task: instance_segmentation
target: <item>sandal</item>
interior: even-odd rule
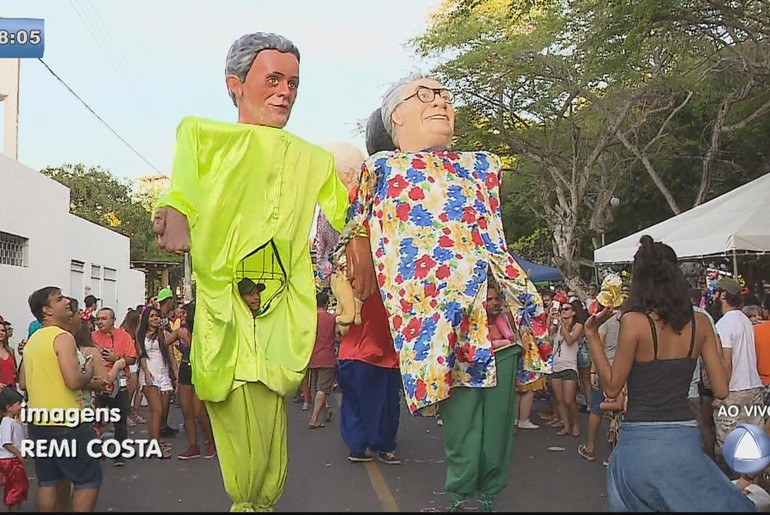
[[[556,433],[557,436],[566,436],[570,435],[569,431],[566,431],[564,428]]]
[[[547,424],[549,427],[556,428],[561,428],[565,427],[563,421],[556,419],[553,420],[548,422]]]
[[[315,425],[309,424],[309,429],[315,429],[324,428],[325,426],[325,424],[321,424]]]
[[[587,450],[587,444],[580,444],[577,451],[580,456],[588,461],[594,461],[596,458],[595,453],[589,453]]]

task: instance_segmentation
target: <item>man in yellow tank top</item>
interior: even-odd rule
[[[28,424],[29,438],[35,442],[35,468],[38,482],[37,501],[39,511],[93,511],[102,481],[102,473],[99,461],[88,454],[87,443],[96,436],[91,425],[77,421],[83,402],[81,390],[89,385],[94,375],[92,362],[87,361],[82,370],[78,362],[76,343],[73,336],[62,328],[70,319],[69,301],[57,287],[48,287],[35,291],[28,299],[32,313],[43,325],[27,342],[20,374],[20,387],[28,392],[29,399],[24,416]],[[57,491],[60,485],[68,484],[68,479],[75,487],[68,507],[57,504]],[[50,455],[41,456],[45,449],[51,449],[54,442],[65,443],[72,451],[68,457]]]

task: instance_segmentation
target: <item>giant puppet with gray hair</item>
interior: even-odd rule
[[[178,126],[171,192],[158,201],[154,226],[161,248],[176,252],[190,250],[197,289],[197,307],[191,357],[193,383],[210,415],[225,487],[233,502],[232,511],[271,511],[282,494],[287,472],[287,424],[284,397],[296,393],[311,356],[316,334],[315,290],[308,241],[316,207],[319,203],[331,225],[341,231],[349,204],[347,191],[336,174],[333,154],[283,130],[289,118],[299,87],[299,51],[288,39],[268,32],[245,35],[233,43],[227,55],[225,74],[227,90],[238,111],[238,124],[187,117]],[[244,277],[265,285],[260,310],[254,315],[240,296],[237,285]]]
[[[510,469],[515,399],[514,380],[522,350],[524,366],[542,373],[548,371],[537,350],[547,339],[547,316],[535,286],[507,249],[500,209],[501,158],[488,152],[462,152],[449,150],[454,132],[453,94],[436,80],[426,76],[410,76],[396,84],[384,96],[378,121],[375,113],[369,121],[370,143],[381,151],[370,156],[363,165],[359,183],[337,256],[340,267],[345,267],[358,298],[382,295],[399,358],[406,403],[413,414],[432,414],[440,405],[448,467],[446,488],[454,512],[477,492],[481,493],[481,509],[491,509],[496,495],[506,486]],[[507,300],[512,328],[489,338],[497,323],[490,327],[486,307],[489,284]],[[509,345],[494,348],[491,339],[509,341]],[[369,237],[361,228],[368,224]]]

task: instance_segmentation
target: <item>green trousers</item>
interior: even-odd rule
[[[453,506],[468,500],[478,492],[490,503],[506,487],[509,479],[513,443],[516,395],[515,390],[515,378],[518,360],[521,350],[519,345],[496,352],[497,386],[489,388],[454,387],[449,398],[440,404],[440,415],[443,421],[444,443],[448,467],[445,488]]]
[[[234,503],[230,511],[272,511],[283,492],[287,473],[288,456],[287,443],[287,418],[284,398],[259,382],[245,384],[233,390],[224,402],[205,402],[210,417],[225,488]]]

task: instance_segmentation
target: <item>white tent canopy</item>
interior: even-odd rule
[[[598,249],[594,252],[594,262],[599,263],[620,263],[633,261],[641,236],[647,234],[671,246],[681,259],[721,255],[731,256],[735,253],[752,252],[770,252],[770,173],[710,201],[636,233]]]

